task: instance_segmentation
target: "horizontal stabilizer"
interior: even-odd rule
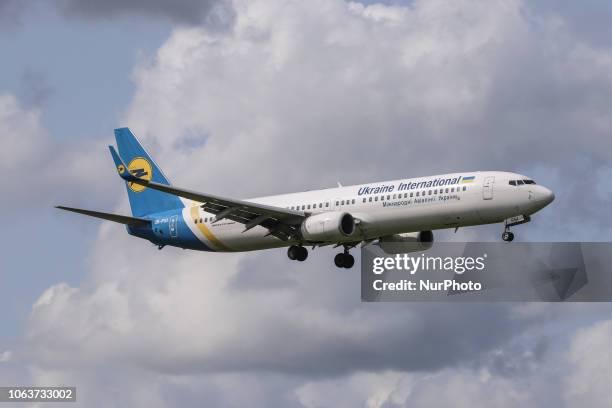
[[[56,206],[56,208],[77,213],[111,221],[132,226],[138,227],[142,227],[150,225],[151,221],[147,219],[120,215],[89,210],[73,208],[61,206]]]

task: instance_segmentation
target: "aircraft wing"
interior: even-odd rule
[[[259,225],[269,230],[269,234],[284,240],[289,240],[298,233],[301,223],[308,216],[304,212],[240,200],[232,199],[209,194],[192,191],[154,182],[139,178],[130,173],[113,146],[108,146],[120,176],[128,182],[137,184],[167,193],[186,198],[202,203],[201,207],[206,211],[216,215],[214,223],[223,219],[228,219],[245,225],[245,231]]]

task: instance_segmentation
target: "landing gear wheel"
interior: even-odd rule
[[[297,258],[298,247],[296,246],[290,246],[287,251],[287,255],[290,260],[296,260]]]
[[[339,268],[343,268],[344,266],[344,255],[343,253],[339,253],[334,257],[334,261],[335,265]]]
[[[355,261],[353,256],[348,253],[340,253],[335,256],[334,261],[335,265],[340,268],[344,268],[348,269],[353,267]]]
[[[307,259],[308,255],[308,251],[305,247],[299,246],[298,248],[299,250],[298,255],[296,259],[301,262],[305,261]]]
[[[307,259],[308,255],[308,253],[307,249],[301,246],[300,246],[293,245],[288,248],[287,254],[290,260],[296,260],[301,262]]]
[[[509,242],[513,241],[514,237],[514,235],[513,233],[509,231],[505,231],[502,235],[503,242],[504,241]]]
[[[344,254],[344,268],[348,269],[352,268],[355,262],[354,257],[351,255],[347,253],[348,254]]]

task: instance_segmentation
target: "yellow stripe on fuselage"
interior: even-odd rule
[[[196,225],[202,234],[212,243],[220,249],[226,251],[232,251],[218,239],[204,223],[199,222],[199,206],[195,206],[191,208],[191,216],[194,223],[198,220]]]

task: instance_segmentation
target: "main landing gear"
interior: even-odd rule
[[[287,254],[290,260],[296,260],[301,262],[306,260],[308,256],[308,253],[307,249],[302,246],[299,246],[293,245],[288,248]]]
[[[344,268],[348,269],[354,267],[355,260],[353,256],[349,253],[349,248],[345,246],[344,252],[340,253],[335,256],[334,261],[335,265],[340,268]],[[293,245],[288,248],[287,253],[290,260],[305,261],[308,256],[308,252],[306,248],[300,245]]]
[[[340,268],[344,268],[349,269],[353,267],[355,261],[353,256],[349,253],[348,249],[345,248],[344,252],[340,253],[335,256],[334,261],[335,265]]]

